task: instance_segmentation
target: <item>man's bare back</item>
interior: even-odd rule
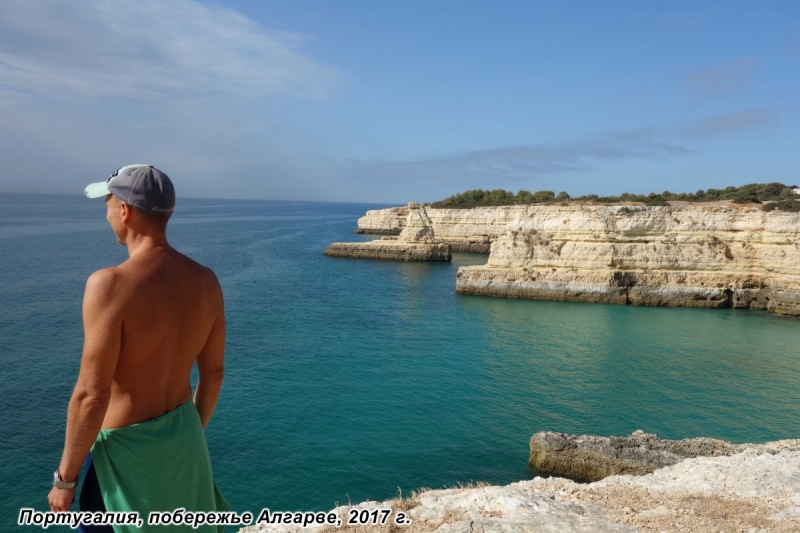
[[[115,172],[108,181],[91,184],[85,191],[89,198],[106,197],[107,219],[118,241],[127,247],[130,258],[121,265],[96,271],[88,278],[83,303],[83,317],[85,338],[78,379],[68,408],[66,437],[61,462],[54,476],[54,486],[48,498],[52,511],[67,511],[73,501],[79,472],[101,430],[113,430],[178,412],[178,407],[192,399],[190,373],[196,361],[199,377],[194,396],[199,432],[206,427],[215,408],[223,380],[225,321],[222,291],[213,272],[173,249],[166,240],[166,226],[174,205],[174,189],[167,175],[149,165],[130,165]],[[200,467],[208,453],[201,435],[202,446],[197,453]],[[210,465],[205,465],[206,480],[211,484]]]
[[[110,402],[102,425],[103,429],[121,427],[157,417],[191,399],[190,373],[195,360],[200,365],[214,362],[206,360],[216,343],[223,342],[224,329],[211,336],[215,326],[225,328],[222,319],[222,293],[214,273],[166,245],[144,250],[117,267],[101,270],[92,275],[89,284],[98,284],[108,299],[105,307],[112,330],[120,329],[119,356],[112,382]]]

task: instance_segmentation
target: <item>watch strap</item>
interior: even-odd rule
[[[78,483],[79,477],[78,475],[75,480],[71,482],[67,482],[63,480],[58,470],[56,470],[53,475],[53,486],[60,489],[71,489],[76,487]]]

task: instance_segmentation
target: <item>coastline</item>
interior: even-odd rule
[[[406,531],[410,533],[528,532],[541,531],[577,532],[616,532],[620,533],[674,531],[710,532],[727,531],[750,531],[791,532],[800,527],[800,439],[754,444],[735,445],[712,439],[691,439],[687,441],[660,441],[652,435],[636,432],[627,439],[649,440],[650,446],[640,458],[677,446],[698,454],[639,475],[611,475],[590,483],[580,483],[561,477],[540,477],[503,486],[493,486],[481,483],[455,488],[417,491],[405,498],[336,507],[333,511],[344,521],[342,527],[315,525],[305,528],[292,524],[262,524],[241,529],[240,533],[298,533],[303,530],[320,533],[344,529],[369,533]],[[348,517],[383,509],[393,509],[386,524],[347,525]],[[571,437],[571,445],[590,439],[618,439],[592,436]],[[412,521],[406,525],[397,525],[392,522],[400,513]]]
[[[775,210],[767,212],[754,205],[718,201],[705,203],[675,202],[667,206],[615,204],[593,205],[522,205],[460,209],[425,208],[432,229],[440,241],[451,246],[453,251],[490,252],[486,265],[459,268],[456,279],[456,293],[466,295],[654,306],[760,309],[776,314],[800,316],[800,274],[795,266],[800,263],[800,213]],[[407,206],[369,211],[358,220],[358,232],[407,231],[403,215],[412,212]]]
[[[491,252],[486,266],[459,267],[455,293],[515,298],[612,303],[631,305],[760,309],[777,314],[800,316],[800,280],[797,275],[800,216],[793,212],[764,212],[756,207],[720,202],[697,206],[684,203],[667,206],[521,206],[448,211],[447,216],[429,208],[431,230],[456,251],[484,239]],[[499,486],[479,486],[416,492],[411,498],[336,508],[342,517],[353,509],[403,508],[415,522],[401,529],[418,532],[531,531],[668,531],[797,531],[800,522],[800,439],[751,444],[737,444],[706,438],[667,441],[639,431],[627,437],[580,436],[541,432],[531,438],[530,466],[562,477],[540,478]],[[402,224],[402,208],[392,208],[391,220],[379,222],[381,233],[393,231],[392,224]],[[362,223],[375,223],[382,213],[373,210],[359,220],[359,233],[370,232]],[[244,529],[250,533],[269,531],[296,531],[290,527]],[[366,531],[397,531],[396,527],[373,526]],[[499,223],[506,223],[502,232],[486,231]]]
[[[449,486],[459,480],[488,479],[499,486],[524,478],[528,439],[539,427],[620,435],[638,426],[673,434],[713,435],[738,442],[765,441],[799,435],[794,348],[800,340],[795,321],[755,313],[561,304],[453,296],[453,279],[458,265],[486,261],[486,256],[457,255],[452,266],[401,263],[329,260],[318,253],[333,240],[347,240],[363,206],[258,207],[258,220],[240,220],[241,202],[216,202],[207,216],[206,201],[186,201],[172,231],[186,249],[201,250],[207,262],[218,262],[221,279],[231,288],[228,299],[240,382],[226,389],[226,403],[209,428],[219,486],[232,495],[234,509],[308,509],[338,501],[392,498],[399,483],[404,489]],[[122,253],[117,241],[86,232],[82,197],[49,199],[56,213],[75,214],[43,226],[50,234],[5,238],[9,258],[30,252],[31,261],[8,262],[10,289],[3,318],[8,342],[5,349],[9,383],[17,395],[1,428],[25,449],[51,449],[42,440],[62,419],[62,409],[43,409],[37,378],[43,372],[71,374],[82,344],[79,313],[73,313],[88,270],[103,267],[111,254]],[[18,488],[5,505],[10,517],[39,494],[37,455],[11,454],[1,470]],[[38,227],[40,197],[29,198],[18,230],[10,223],[5,232]],[[394,453],[406,442],[394,424],[377,424],[379,418],[402,422],[416,443],[407,455]],[[437,454],[440,433],[447,433],[468,453]],[[495,406],[505,422],[498,429],[491,409],[476,414],[474,398],[480,392],[483,406]],[[69,382],[48,383],[48,394],[69,394]],[[320,232],[318,215],[328,215],[333,233]],[[662,391],[673,391],[677,402],[664,408]],[[356,372],[355,360],[385,371]],[[636,408],[637,425],[624,426],[631,408]],[[602,412],[604,421],[592,427],[585,419]],[[287,432],[287,424],[296,419],[310,422]],[[371,407],[374,397],[386,400],[378,412]],[[624,327],[631,336],[605,338]],[[481,455],[477,443],[489,443],[489,453]],[[448,407],[437,410],[436,390]],[[532,392],[530,380],[542,380],[542,386]],[[46,336],[35,325],[49,323]],[[668,368],[657,382],[647,379]],[[361,447],[358,453],[348,453],[345,446]],[[456,312],[442,321],[444,309]],[[267,239],[254,241],[252,231]],[[581,413],[570,409],[579,401]]]

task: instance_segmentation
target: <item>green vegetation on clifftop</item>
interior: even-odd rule
[[[553,191],[540,191],[533,193],[522,189],[516,194],[501,189],[489,190],[471,190],[451,196],[445,199],[431,204],[435,208],[466,208],[484,206],[496,206],[561,202],[569,200],[600,203],[639,202],[652,206],[668,205],[668,201],[708,202],[720,200],[730,200],[736,203],[754,203],[771,202],[761,207],[766,211],[777,209],[793,211],[800,211],[800,196],[792,193],[794,187],[775,182],[764,184],[749,184],[738,187],[731,186],[724,189],[715,189],[699,190],[695,193],[673,193],[669,191],[644,195],[624,193],[619,196],[599,196],[594,194],[573,198],[567,193],[562,191],[556,195]]]

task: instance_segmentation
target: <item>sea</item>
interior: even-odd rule
[[[580,434],[626,435],[638,429],[672,439],[705,436],[741,443],[800,437],[800,320],[757,311],[635,307],[618,305],[498,299],[454,294],[457,268],[486,263],[487,255],[454,253],[452,263],[413,263],[324,257],[321,252],[330,242],[374,239],[354,233],[357,218],[378,205],[291,202],[180,199],[167,234],[174,247],[215,270],[223,288],[227,315],[226,374],[217,409],[206,432],[216,481],[235,511],[319,511],[350,502],[388,499],[421,488],[442,488],[470,482],[505,484],[538,476],[527,464],[530,436],[543,430]],[[105,222],[105,204],[78,196],[0,194],[0,531],[15,531],[20,507],[48,510],[46,499],[63,446],[67,404],[78,373],[82,346],[81,301],[86,279],[94,270],[118,264],[128,257]]]

